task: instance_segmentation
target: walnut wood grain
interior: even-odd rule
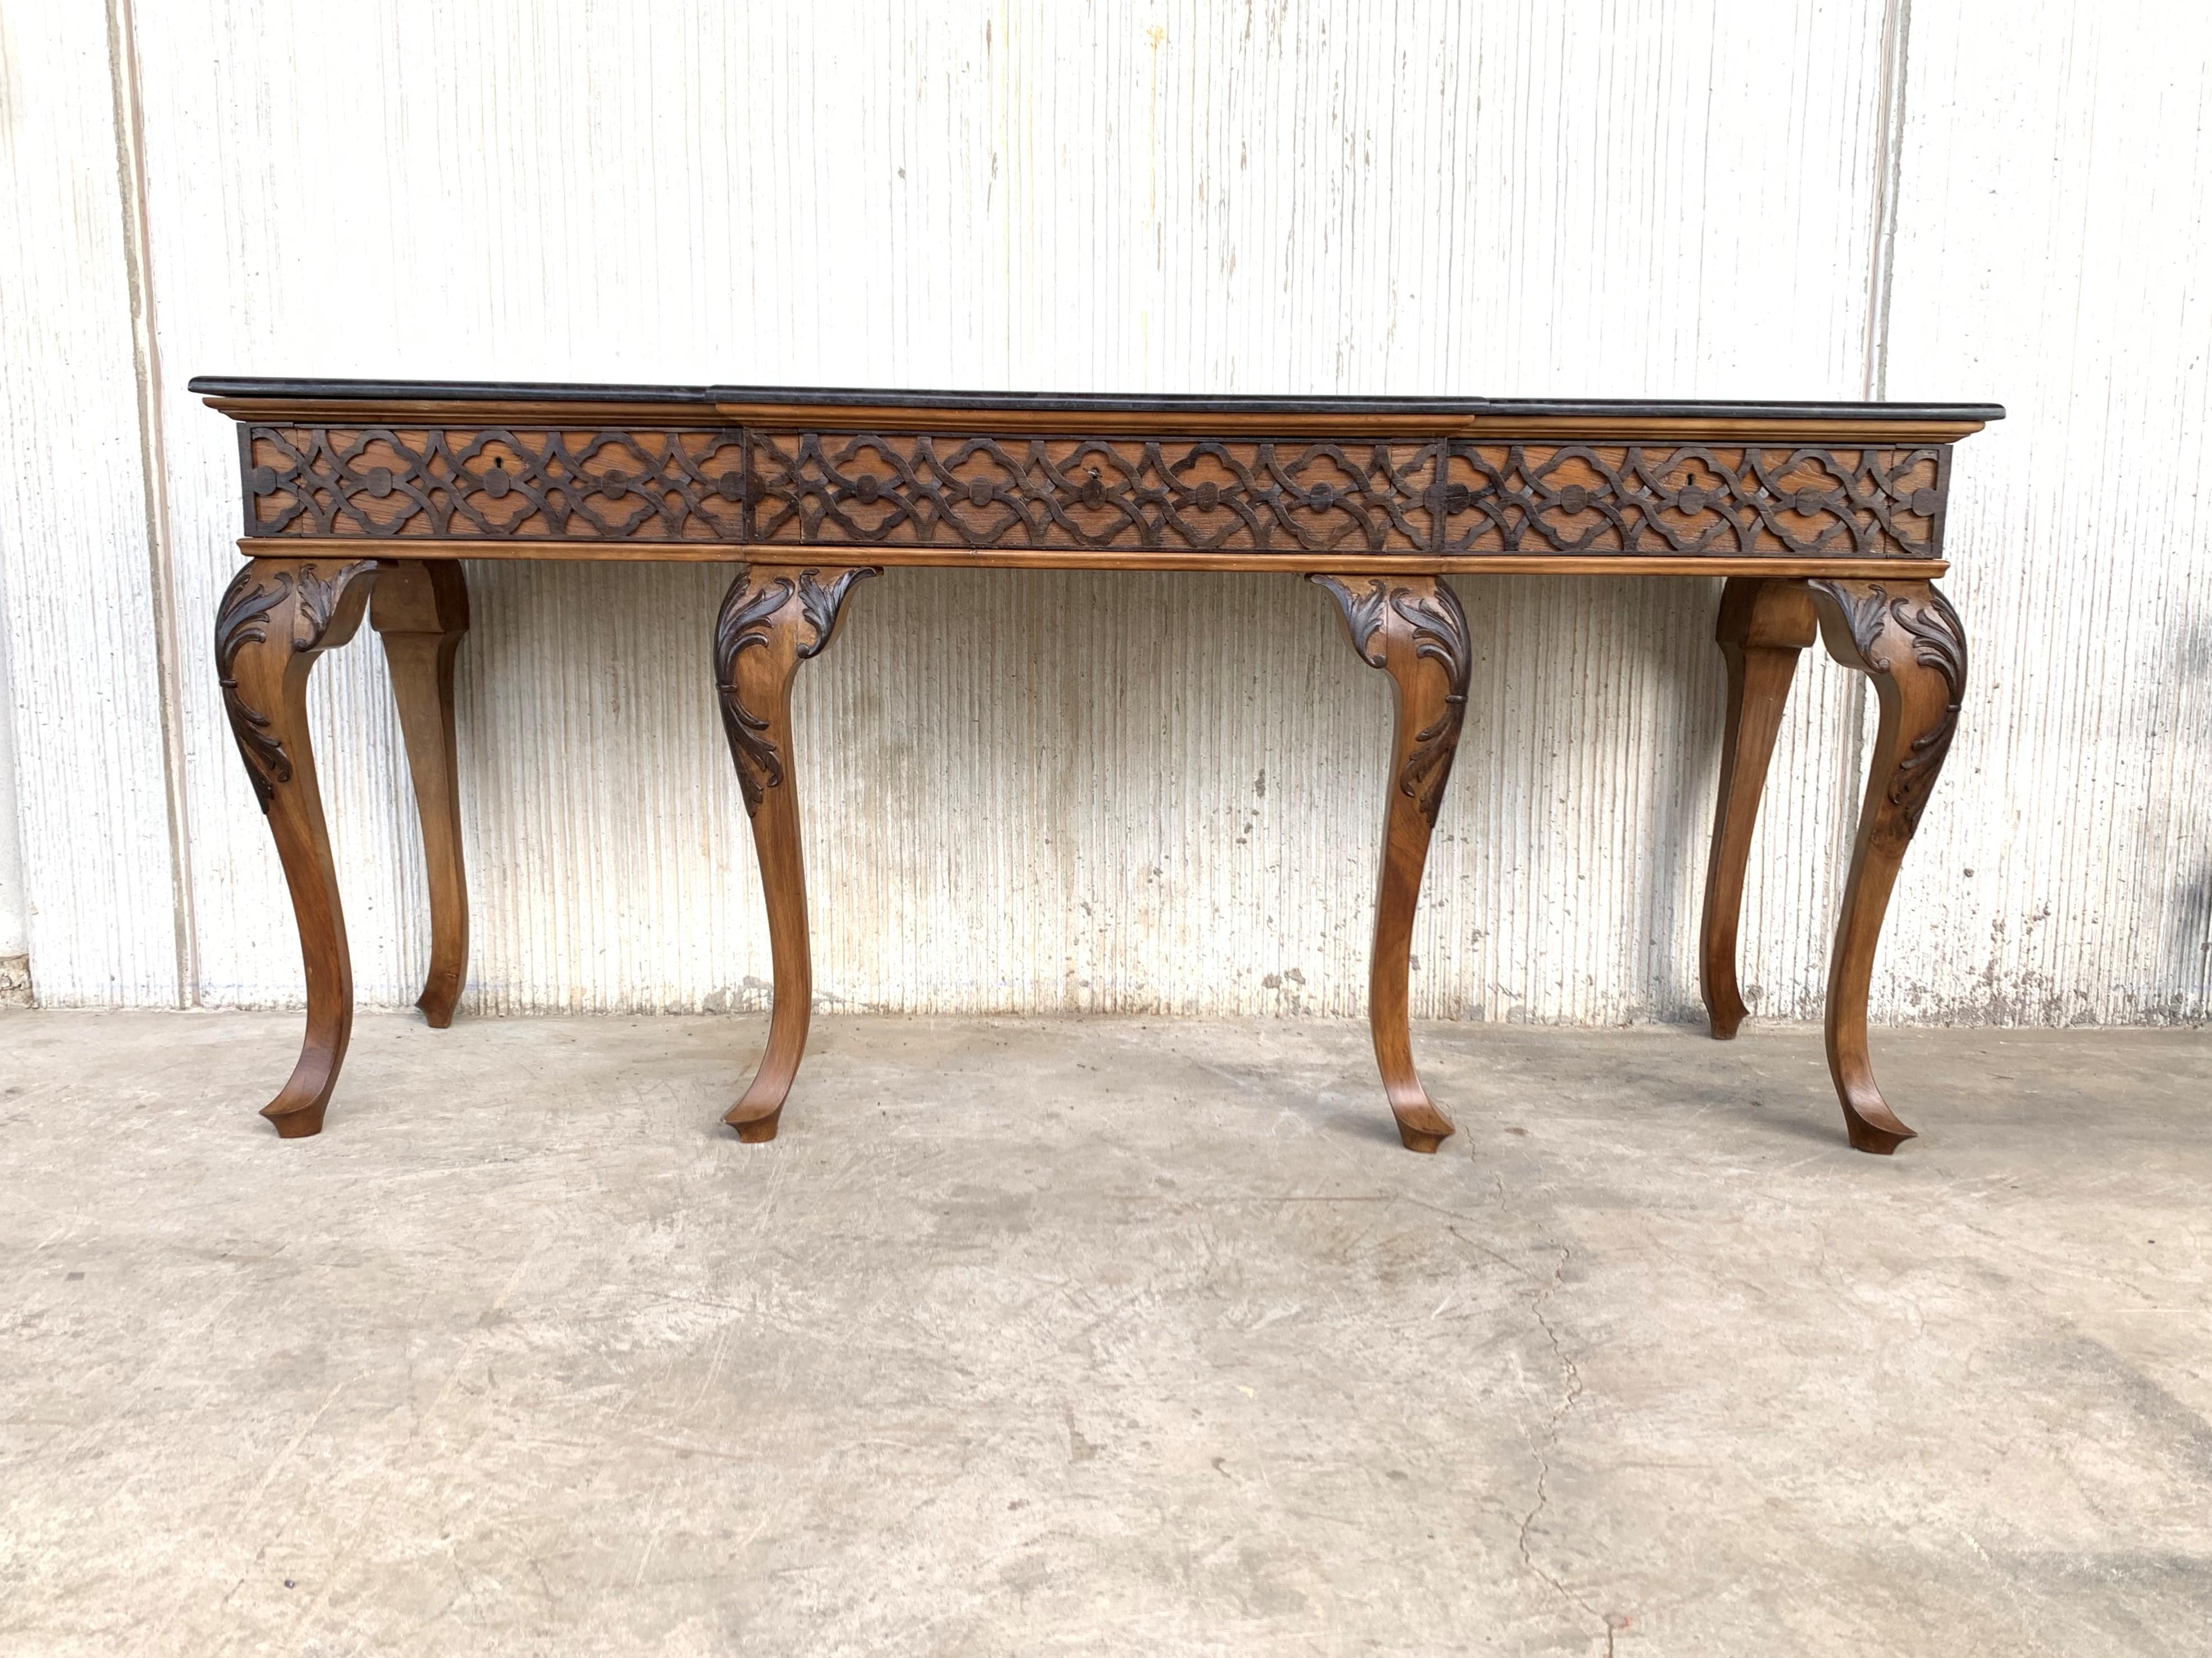
[[[550,539],[745,542],[745,434],[740,428],[661,427],[301,428],[251,425],[240,428],[248,535],[330,538]]]
[[[771,549],[936,547],[963,550],[1601,556],[1751,556],[1932,559],[1939,554],[1949,448],[1484,441],[1442,436],[1400,442],[1358,434],[1273,439],[1200,434],[1165,439],[951,431],[833,432],[744,427],[647,426],[241,426],[246,534],[254,537],[704,543]]]
[[[811,978],[804,860],[795,786],[790,695],[798,665],[822,652],[836,632],[847,594],[856,582],[879,573],[873,568],[757,566],[740,573],[726,595],[714,630],[714,660],[726,735],[752,829],[769,928],[774,983],[769,1039],[756,1075],[725,1118],[747,1144],[772,1140],[804,1051],[811,1017]]]
[[[348,1047],[354,1015],[350,959],[305,709],[308,674],[322,651],[345,643],[358,628],[376,568],[373,562],[325,558],[253,561],[237,574],[219,606],[215,635],[216,658],[226,710],[240,753],[276,845],[300,934],[307,993],[307,1028],[301,1054],[291,1076],[262,1112],[287,1139],[317,1135]]]
[[[1967,648],[1962,623],[1949,603],[1929,583],[1816,580],[1809,584],[1825,644],[1836,659],[1870,677],[1877,694],[1880,720],[1831,963],[1825,1022],[1826,1053],[1854,1148],[1886,1156],[1915,1133],[1890,1108],[1874,1079],[1866,1024],[1871,973],[1893,882],[1956,732],[1966,679]]]
[[[1364,662],[1389,675],[1393,688],[1394,729],[1369,989],[1370,1032],[1388,1100],[1403,1145],[1411,1151],[1433,1154],[1455,1128],[1449,1117],[1432,1102],[1418,1077],[1411,1050],[1409,988],[1413,924],[1427,853],[1463,724],[1472,663],[1465,613],[1451,588],[1437,577],[1356,578],[1318,573],[1310,578],[1335,600],[1353,648]]]
[[[386,566],[375,581],[369,618],[385,648],[416,798],[424,848],[432,934],[430,963],[417,1006],[433,1028],[448,1027],[465,978],[469,938],[468,896],[461,841],[453,686],[455,659],[470,623],[465,580],[459,564],[406,562]]]
[[[1897,867],[1955,725],[1966,656],[1956,619],[1938,595],[1953,445],[2004,411],[1980,404],[1075,396],[781,388],[204,379],[191,386],[238,423],[246,568],[223,602],[216,641],[228,714],[283,860],[307,963],[310,1019],[299,1067],[268,1112],[287,1135],[318,1129],[350,1029],[350,972],[302,708],[313,657],[352,634],[367,600],[390,659],[422,824],[432,910],[433,954],[420,1005],[434,1024],[449,1020],[466,972],[467,902],[459,834],[452,671],[468,611],[457,559],[755,560],[725,601],[714,641],[722,710],[762,867],[776,982],[767,1050],[729,1119],[746,1140],[772,1138],[804,1048],[812,989],[788,709],[796,665],[827,644],[851,584],[883,566],[1310,572],[1336,598],[1362,658],[1390,675],[1397,712],[1369,997],[1377,1058],[1404,1144],[1431,1151],[1452,1129],[1414,1071],[1407,1015],[1412,923],[1435,819],[1462,726],[1469,668],[1466,624],[1447,573],[1728,576],[1717,636],[1729,667],[1729,703],[1699,963],[1714,1035],[1732,1035],[1744,1015],[1735,957],[1748,845],[1795,659],[1817,623],[1831,649],[1875,679],[1884,711],[1830,975],[1827,1048],[1854,1145],[1887,1151],[1908,1134],[1874,1086],[1864,1031],[1873,954]]]
[[[1733,1039],[1747,1013],[1738,982],[1738,932],[1741,900],[1753,827],[1799,653],[1817,635],[1811,595],[1800,582],[1734,578],[1724,587],[1715,634],[1727,666],[1728,687],[1718,799],[1706,884],[1699,954],[1701,990],[1713,1037]]]

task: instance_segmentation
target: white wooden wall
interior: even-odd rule
[[[181,389],[197,372],[1236,392],[1996,399],[2014,414],[1959,452],[1950,580],[1976,648],[1966,727],[1905,871],[1876,986],[1883,1017],[1935,1022],[2199,1021],[2212,975],[2212,576],[2207,518],[2209,9],[2179,0],[1372,0],[750,5],[580,0],[0,0],[0,592],[33,973],[46,1003],[226,1005],[295,1000],[299,958],[275,860],[222,721],[205,636],[235,555],[232,428]],[[1363,1000],[1388,690],[1344,648],[1324,601],[1292,578],[896,571],[858,591],[839,645],[801,676],[800,745],[822,998],[863,1009],[1353,1013]],[[747,832],[713,708],[706,643],[726,568],[477,566],[459,714],[474,907],[473,1010],[757,1008],[769,957]],[[1473,704],[1419,923],[1417,1011],[1452,1017],[1601,1022],[1685,1017],[1717,741],[1717,582],[1464,579],[1477,652]],[[1759,1011],[1814,1015],[1868,719],[1856,682],[1808,657],[1757,846],[1747,927]],[[378,655],[357,644],[319,671],[322,760],[363,1000],[411,1001],[428,947],[410,802]]]

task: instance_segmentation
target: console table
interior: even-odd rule
[[[1886,1154],[1912,1135],[1876,1088],[1867,1043],[1868,986],[1890,890],[1959,723],[1967,653],[1960,618],[1937,590],[1953,445],[2004,412],[1990,405],[1083,396],[204,378],[190,387],[237,423],[246,562],[221,602],[213,641],[228,720],[284,867],[305,956],[308,1014],[301,1057],[264,1114],[288,1139],[318,1133],[346,1051],[353,1015],[349,957],[306,717],[306,683],[317,655],[350,639],[365,614],[386,650],[425,841],[433,944],[421,1008],[434,1027],[448,1024],[464,981],[469,921],[456,793],[453,665],[470,619],[461,559],[742,561],[710,637],[721,713],[763,873],[775,987],[765,1055],[726,1119],[746,1142],[772,1139],[804,1049],[811,1005],[811,962],[788,696],[798,666],[829,646],[854,585],[895,565],[1275,572],[1310,580],[1337,605],[1354,652],[1391,679],[1396,701],[1369,990],[1373,1047],[1403,1145],[1432,1152],[1454,1127],[1419,1082],[1411,1052],[1407,993],[1413,913],[1465,711],[1470,664],[1465,612],[1445,576],[1509,572],[1725,579],[1716,633],[1728,666],[1728,709],[1699,960],[1712,1036],[1731,1038],[1746,1013],[1735,972],[1739,908],[1753,826],[1797,654],[1814,639],[1875,684],[1881,718],[1832,957],[1825,1024],[1827,1056],[1853,1147]]]

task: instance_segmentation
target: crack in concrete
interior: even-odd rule
[[[1563,1421],[1578,1401],[1583,1390],[1578,1367],[1567,1352],[1543,1307],[1562,1283],[1571,1250],[1560,1244],[1558,1262],[1549,1280],[1540,1284],[1531,1299],[1531,1311],[1543,1331],[1565,1379],[1565,1387],[1551,1413],[1537,1456],[1538,1470],[1534,1503],[1520,1524],[1517,1542],[1523,1565],[1571,1605],[1596,1620],[1604,1631],[1606,1658],[1614,1658],[1615,1620],[1597,1610],[1587,1599],[1571,1590],[1537,1563],[1529,1544],[1530,1531],[1547,1504],[1551,1455],[1558,1442]]]
[[[1544,1303],[1561,1284],[1572,1253],[1568,1246],[1554,1245],[1559,1257],[1549,1279],[1539,1279],[1518,1261],[1451,1227],[1444,1229],[1455,1238],[1534,1284],[1530,1308],[1565,1376],[1565,1388],[1548,1421],[1543,1442],[1537,1453],[1538,1472],[1534,1503],[1521,1521],[1516,1542],[1525,1567],[1570,1604],[1600,1621],[1606,1635],[1605,1658],[1615,1658],[1615,1637],[1620,1625],[1613,1616],[1601,1613],[1535,1563],[1528,1541],[1530,1531],[1548,1502],[1549,1456],[1558,1441],[1562,1423],[1584,1391],[1579,1370],[1544,1311]],[[1501,1182],[1498,1193],[1501,1202],[1504,1195]]]

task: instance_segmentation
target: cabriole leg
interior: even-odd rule
[[[448,1027],[465,980],[469,942],[468,901],[460,834],[453,688],[455,656],[470,624],[466,586],[458,562],[410,561],[387,566],[375,581],[369,616],[385,649],[418,809],[425,855],[431,920],[431,955],[423,990],[416,1004],[434,1029]]]
[[[1875,1081],[1869,1057],[1867,1024],[1871,972],[1887,906],[1897,874],[1956,732],[1966,677],[1967,650],[1960,620],[1946,598],[1929,582],[1820,580],[1810,582],[1825,645],[1838,661],[1870,677],[1878,695],[1880,721],[1831,964],[1825,1025],[1827,1055],[1854,1148],[1886,1155],[1915,1133],[1891,1112]]]
[[[219,610],[215,635],[216,662],[228,720],[283,864],[301,941],[308,1002],[306,1037],[292,1077],[263,1111],[286,1139],[318,1134],[349,1040],[353,1013],[350,962],[306,715],[308,674],[321,651],[345,643],[357,629],[377,567],[374,562],[258,558],[250,561],[228,588]]]
[[[783,1104],[803,1054],[811,1014],[811,981],[804,865],[794,787],[789,693],[799,663],[819,654],[836,629],[844,598],[854,583],[880,573],[873,568],[826,569],[754,566],[740,574],[726,594],[717,621],[714,658],[723,722],[752,828],[769,926],[774,985],[768,1046],[752,1082],[725,1118],[748,1144],[774,1139]]]
[[[1733,577],[1724,587],[1715,634],[1728,673],[1727,706],[1717,811],[1705,891],[1700,945],[1700,989],[1714,1039],[1732,1039],[1746,1014],[1738,980],[1738,926],[1753,829],[1799,653],[1815,640],[1817,627],[1811,596],[1802,582]]]
[[[1378,1063],[1402,1143],[1408,1150],[1433,1153],[1455,1127],[1427,1096],[1412,1060],[1409,1019],[1409,974],[1413,917],[1430,844],[1463,722],[1471,668],[1466,616],[1451,588],[1437,577],[1342,577],[1317,574],[1310,578],[1335,598],[1355,649],[1364,662],[1388,673],[1394,687],[1395,729],[1370,981],[1370,1028]]]

